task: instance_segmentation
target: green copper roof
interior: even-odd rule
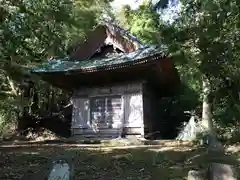
[[[127,63],[134,63],[137,61],[153,56],[158,55],[158,54],[163,56],[163,52],[156,48],[150,47],[146,47],[142,48],[137,50],[137,51],[130,53],[126,53],[109,56],[105,58],[99,58],[81,61],[70,61],[68,57],[60,59],[56,59],[48,61],[48,62],[43,64],[39,67],[31,70],[31,72],[37,73],[58,72],[64,72],[76,70],[87,70],[97,68],[102,68],[107,67],[118,66]]]

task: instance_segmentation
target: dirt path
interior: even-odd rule
[[[186,178],[188,170],[192,168],[204,167],[204,163],[203,157],[205,153],[204,149],[194,147],[189,144],[180,143],[175,141],[167,141],[159,143],[161,145],[124,145],[114,146],[110,144],[71,144],[67,143],[63,144],[55,143],[48,144],[30,143],[4,143],[0,145],[0,179],[6,180],[35,179],[33,180],[43,179],[43,172],[46,172],[54,158],[69,159],[74,166],[74,180],[80,179],[89,180],[108,180],[113,179],[118,180],[135,179],[133,180],[143,179],[147,180],[154,179],[168,180],[170,179],[181,180]],[[237,151],[237,147],[228,147],[232,151]],[[193,160],[196,157],[202,161]]]
[[[23,178],[27,179],[31,176],[36,180],[39,178],[41,179],[43,173],[53,159],[57,157],[65,159],[70,159],[71,163],[74,164],[74,169],[75,173],[74,180],[81,179],[87,180],[94,179],[103,180],[114,179],[119,180],[124,179],[156,179],[160,176],[164,179],[171,177],[182,179],[187,175],[188,166],[184,165],[184,161],[190,157],[201,153],[200,151],[188,146],[170,145],[151,145],[129,146],[117,146],[113,147],[100,145],[58,144],[33,144],[29,145],[17,144],[9,144],[0,145],[0,179],[8,180],[13,179],[19,180]]]

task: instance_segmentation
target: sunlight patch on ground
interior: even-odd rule
[[[192,148],[181,146],[183,147],[180,146],[178,147],[163,147],[151,149],[152,148],[147,149],[150,151],[160,152],[167,151],[180,151],[178,152],[183,151],[189,151],[193,149],[193,146]]]
[[[189,170],[199,167],[200,164],[202,167],[206,166],[207,161],[205,159],[206,150],[192,146],[188,142],[168,141],[158,141],[159,145],[143,145],[127,146],[109,147],[101,145],[80,146],[65,144],[57,144],[49,146],[39,145],[34,147],[30,146],[20,147],[0,147],[0,168],[2,173],[0,173],[0,179],[9,180],[19,180],[26,175],[30,175],[28,179],[33,179],[37,180],[36,176],[43,177],[42,172],[46,169],[53,158],[60,157],[60,159],[70,159],[70,165],[73,164],[74,168],[74,180],[80,179],[89,180],[95,179],[102,180],[110,180],[113,176],[115,180],[130,179],[138,180],[147,179],[156,179],[167,180],[171,179],[178,180],[182,180],[186,177]]]
[[[40,153],[38,152],[22,152],[23,154],[30,155],[38,155]]]
[[[227,149],[226,148],[227,152],[236,153],[240,153],[240,144],[236,145],[229,146]]]

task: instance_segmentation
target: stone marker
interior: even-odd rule
[[[194,170],[190,170],[188,173],[188,177],[187,180],[205,180],[206,178],[206,173],[203,171]]]
[[[56,161],[54,161],[53,164],[52,170],[50,172],[49,177],[48,175],[48,180],[71,180],[71,171],[70,167],[67,162],[60,160]]]
[[[231,165],[225,164],[216,163],[212,163],[209,169],[209,180],[237,180],[236,173],[234,170],[234,169]]]
[[[211,180],[237,180],[237,173],[235,172],[235,168],[231,165],[223,163],[217,163],[213,161],[214,162],[210,162],[210,166],[208,170],[208,179]],[[205,138],[207,139],[208,151],[209,158],[225,156],[225,151],[223,146],[222,145],[217,139],[215,135],[211,134],[206,134]]]

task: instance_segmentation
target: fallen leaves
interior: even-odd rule
[[[54,157],[59,157],[68,158],[73,165],[74,169],[74,180],[82,179],[87,180],[112,180],[112,179],[116,180],[131,179],[138,180],[159,179],[161,176],[161,180],[176,179],[184,179],[187,175],[188,170],[197,166],[195,160],[201,158],[205,151],[193,147],[176,144],[174,149],[174,143],[165,143],[171,147],[167,148],[165,145],[153,146],[139,146],[128,148],[126,147],[122,148],[110,147],[104,148],[97,145],[90,147],[92,148],[78,147],[71,148],[73,147],[62,145],[50,146],[20,147],[0,147],[0,167],[1,171],[0,175],[0,179],[9,180],[19,180],[28,177],[33,177],[35,180],[43,178],[43,174],[47,171]],[[193,161],[193,163],[189,163],[188,160]]]

